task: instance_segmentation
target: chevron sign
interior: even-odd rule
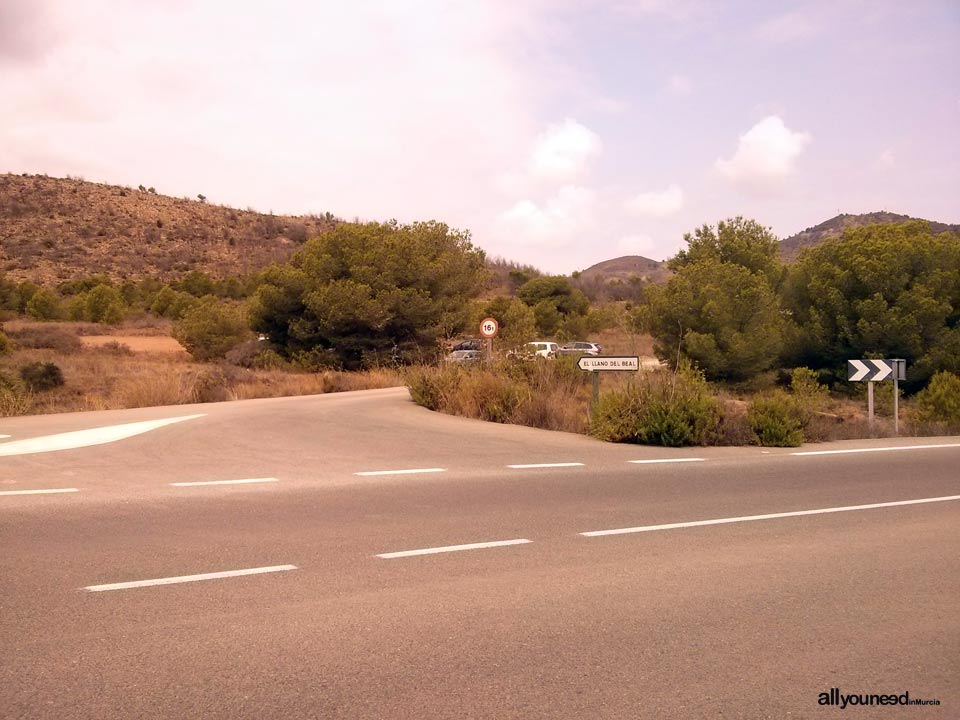
[[[905,360],[848,360],[848,381],[881,381],[889,379],[905,380]]]

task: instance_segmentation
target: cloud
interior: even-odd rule
[[[633,215],[645,217],[660,218],[672,215],[680,211],[684,204],[684,195],[682,189],[677,184],[671,184],[666,190],[659,192],[642,193],[631,198],[625,205],[625,209]]]
[[[718,159],[715,163],[716,169],[729,180],[750,182],[779,179],[788,175],[792,172],[797,159],[811,140],[809,133],[790,131],[779,116],[774,115],[764,118],[739,138],[738,148],[730,160]]]
[[[551,125],[537,138],[526,169],[532,178],[554,182],[569,182],[575,180],[581,176],[590,162],[602,152],[602,144],[598,135],[574,120],[569,118],[560,123]]]
[[[895,154],[892,148],[886,148],[880,155],[877,161],[877,165],[882,168],[891,168],[895,166],[896,162]]]
[[[657,244],[652,237],[644,234],[631,234],[619,238],[616,242],[616,248],[619,253],[623,255],[638,255],[649,257],[653,253],[657,252]]]
[[[539,204],[530,200],[522,200],[500,215],[498,222],[500,232],[511,238],[512,244],[546,246],[560,248],[569,246],[578,240],[585,239],[588,231],[596,223],[599,195],[593,189],[572,185],[565,185],[545,201]]]

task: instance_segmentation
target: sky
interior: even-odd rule
[[[41,173],[120,185],[153,186],[161,193],[281,214],[331,213],[346,220],[438,220],[465,231],[488,253],[564,275],[610,258],[636,254],[663,261],[684,247],[683,234],[738,214],[758,221],[782,239],[837,215],[885,210],[945,222],[960,223],[960,2],[956,0],[811,0],[804,2],[717,0],[391,0],[249,2],[245,0],[0,0],[0,172]]]

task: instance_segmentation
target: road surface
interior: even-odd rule
[[[0,427],[0,493],[0,718],[811,718],[840,713],[845,717],[960,718],[960,437],[845,442],[791,449],[729,448],[668,449],[607,445],[584,437],[447,417],[416,407],[401,388],[324,396],[4,419]],[[822,707],[817,700],[834,687],[847,694],[904,694],[941,703],[920,707]]]

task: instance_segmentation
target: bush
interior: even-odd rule
[[[925,389],[917,394],[918,416],[920,420],[925,421],[943,422],[960,424],[960,376],[950,372],[942,371],[935,374]]]
[[[42,348],[51,349],[63,354],[72,354],[80,351],[83,345],[77,336],[55,326],[42,326],[40,327],[29,327],[15,332],[11,330],[10,335],[20,348],[37,349]]]
[[[64,378],[61,369],[54,362],[34,362],[20,367],[20,376],[25,385],[32,391],[46,391],[64,385]]]
[[[122,297],[117,289],[109,285],[101,284],[95,287],[86,294],[84,301],[84,316],[86,320],[97,323],[116,324],[123,320],[125,313],[125,309]]]
[[[10,355],[13,351],[13,344],[7,335],[0,330],[0,356]]]
[[[441,410],[445,405],[447,394],[455,386],[457,378],[456,374],[448,373],[430,368],[415,368],[408,373],[407,380],[407,385],[414,402],[430,410]]]
[[[645,374],[622,390],[603,395],[592,411],[591,434],[602,440],[668,446],[699,445],[711,444],[717,440],[722,418],[721,405],[711,393],[702,375],[688,366],[684,366],[675,374],[660,372]]]
[[[34,292],[25,306],[25,313],[31,317],[40,320],[54,320],[60,317],[60,301],[56,294],[50,290],[45,288],[41,288]]]
[[[758,443],[762,446],[787,447],[796,447],[804,442],[804,427],[809,420],[804,418],[804,409],[797,400],[781,390],[756,396],[748,412],[748,420]]]
[[[250,334],[243,309],[235,305],[226,304],[211,296],[207,296],[184,314],[183,318],[174,325],[173,335],[190,353],[193,357],[201,361],[222,358],[233,348],[245,340]]]

